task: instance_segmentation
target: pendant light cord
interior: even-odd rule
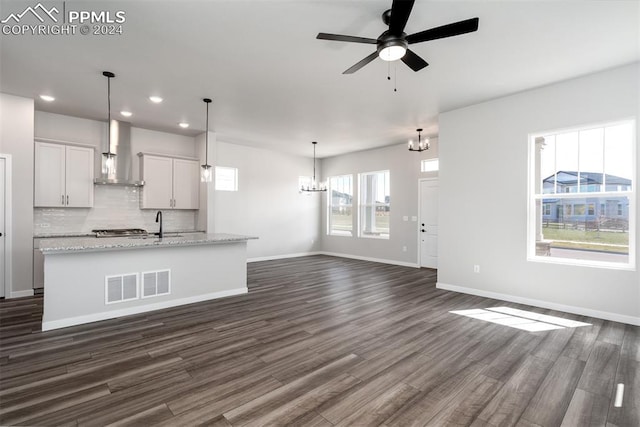
[[[315,184],[316,178],[315,180],[316,176],[316,145],[314,142],[313,147],[314,151],[313,156],[314,157],[313,164],[313,181]]]
[[[111,109],[110,84],[111,77],[107,76],[108,86],[108,148],[107,152],[109,157],[111,154],[110,148],[111,140],[111,112],[110,114]]]
[[[206,125],[205,146],[205,165],[209,166],[208,165],[208,143],[209,123],[209,104],[210,103],[206,102],[206,115],[207,113],[206,121]]]

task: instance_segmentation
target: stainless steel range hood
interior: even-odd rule
[[[131,124],[114,120],[110,120],[110,133],[111,138],[107,146],[103,147],[103,152],[115,154],[115,175],[110,176],[102,173],[100,177],[94,179],[94,183],[98,185],[144,186],[144,181],[136,181],[132,175],[132,161],[131,138]],[[103,155],[99,152],[99,156]]]

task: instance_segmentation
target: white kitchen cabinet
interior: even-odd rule
[[[94,175],[94,148],[35,141],[35,184],[34,207],[93,207],[94,187],[93,183]]]
[[[199,163],[196,159],[175,158],[143,153],[139,153],[141,161],[140,168],[141,178],[145,183],[142,195],[141,208],[146,209],[199,209]]]

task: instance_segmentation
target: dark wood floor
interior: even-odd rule
[[[155,425],[159,426],[230,425],[298,425],[302,426],[369,425],[578,426],[640,426],[640,327],[522,306],[435,289],[435,271],[394,266],[322,256],[249,264],[249,294],[108,321],[42,333],[40,327],[42,299],[38,297],[0,301],[0,425]],[[593,326],[531,333],[448,313],[452,310],[489,307],[504,305],[587,322]],[[624,383],[625,391],[622,408],[612,406],[617,383]]]

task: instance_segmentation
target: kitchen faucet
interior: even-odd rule
[[[163,227],[162,212],[160,211],[158,211],[156,215],[156,217],[155,222],[158,223],[159,221],[159,230],[158,234],[159,238],[163,238]]]

